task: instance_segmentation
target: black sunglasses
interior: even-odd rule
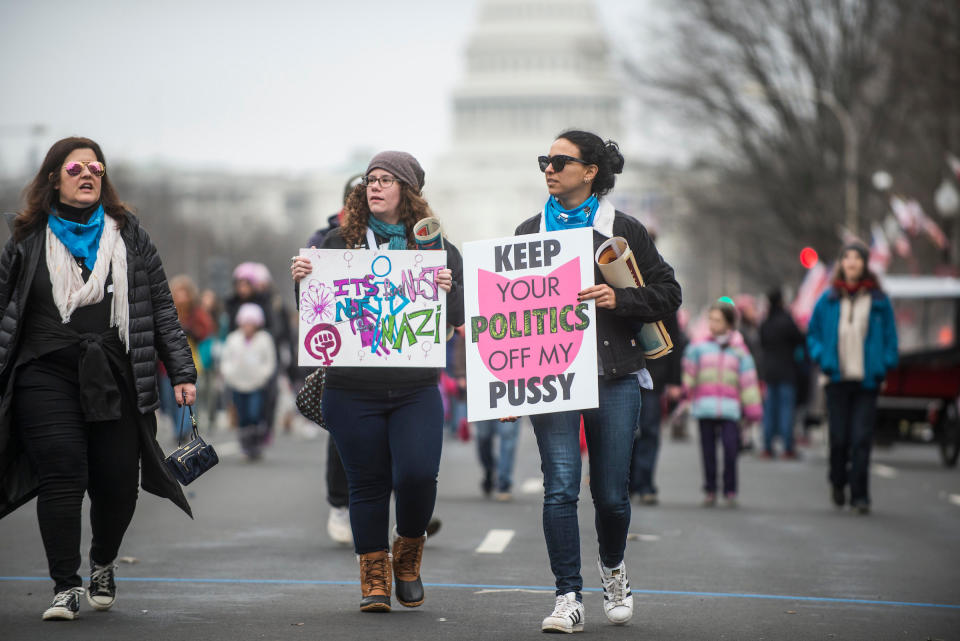
[[[541,171],[544,173],[549,165],[553,166],[554,171],[559,172],[565,168],[567,162],[574,162],[586,165],[594,164],[568,155],[559,154],[552,156],[539,156],[538,159],[539,166]]]

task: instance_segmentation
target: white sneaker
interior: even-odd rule
[[[42,616],[42,620],[73,620],[79,616],[79,602],[85,591],[83,587],[75,587],[60,592],[56,594],[49,608],[45,610]]]
[[[112,563],[102,566],[91,563],[92,567],[90,586],[86,593],[87,601],[95,610],[102,611],[109,610],[115,603],[117,596],[115,577],[116,566]]]
[[[577,600],[575,592],[570,592],[556,597],[555,610],[543,620],[541,628],[542,632],[555,632],[570,633],[583,631],[584,608],[581,602]]]
[[[623,560],[616,568],[606,568],[598,558],[598,567],[600,571],[604,595],[604,611],[608,620],[612,623],[620,625],[627,623],[633,616],[633,599]]]
[[[352,532],[348,507],[331,507],[328,519],[327,528],[328,534],[333,541],[343,544],[349,544],[353,542]]]

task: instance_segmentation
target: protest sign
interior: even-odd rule
[[[598,395],[595,310],[594,301],[577,302],[578,292],[594,283],[592,229],[571,230],[464,243],[465,310],[467,320],[465,328],[468,414],[469,421],[598,407]]]
[[[302,366],[419,367],[444,367],[446,363],[446,294],[437,284],[437,273],[446,266],[446,251],[405,251],[346,249],[301,249],[299,255],[311,260],[312,273],[300,283],[298,362]]]

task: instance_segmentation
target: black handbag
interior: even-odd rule
[[[321,427],[327,430],[322,411],[322,398],[325,381],[325,368],[318,368],[306,377],[303,385],[296,395],[296,405],[301,414]]]
[[[219,462],[219,458],[212,445],[205,442],[198,433],[197,420],[192,411],[192,407],[187,405],[192,425],[192,438],[188,443],[180,445],[178,440],[179,447],[163,460],[166,466],[177,480],[184,486],[188,485],[201,475]],[[184,417],[181,413],[181,425]]]

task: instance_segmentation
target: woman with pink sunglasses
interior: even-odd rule
[[[13,233],[0,258],[0,518],[36,496],[39,525],[56,596],[43,614],[43,620],[76,619],[84,591],[80,574],[81,509],[85,493],[90,495],[92,540],[89,556],[91,580],[86,599],[95,610],[109,610],[116,600],[115,559],[136,506],[139,482],[146,491],[168,498],[190,515],[190,508],[179,485],[163,465],[163,454],[156,440],[157,358],[165,365],[179,404],[193,405],[197,372],[155,246],[112,186],[100,146],[88,138],[71,137],[54,143],[25,193],[25,205],[12,224]]]

